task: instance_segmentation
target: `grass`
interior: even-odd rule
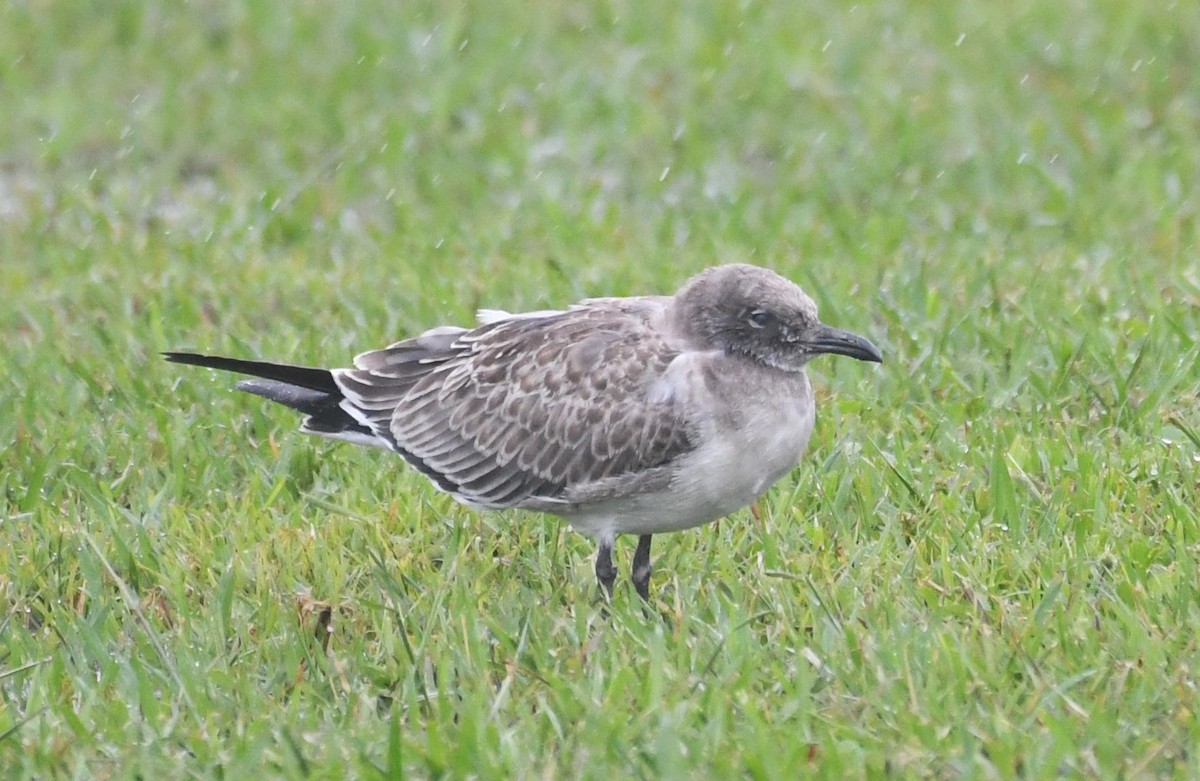
[[[1200,285],[1196,172],[1200,170],[1200,6],[1117,2],[705,4],[569,3],[114,3],[9,3],[0,10],[0,333],[0,605],[0,773],[7,778],[697,778],[701,777],[1192,778],[1199,776],[1200,532]],[[229,379],[162,363],[158,350],[192,347],[313,363],[333,362],[436,323],[469,321],[475,307],[544,308],[586,296],[670,291],[695,270],[729,259],[772,265],[810,290],[828,322],[870,335],[888,355],[881,369],[830,359],[813,366],[822,404],[808,459],[749,512],[656,543],[658,620],[644,618],[626,582],[607,621],[596,604],[589,543],[556,521],[531,514],[478,515],[454,504],[386,455],[299,437],[289,414],[228,390]]]

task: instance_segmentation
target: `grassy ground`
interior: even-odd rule
[[[13,778],[752,777],[1199,777],[1200,560],[1200,271],[1197,264],[1200,152],[1200,7],[1188,2],[702,3],[680,12],[657,3],[5,3],[0,16],[0,574],[0,775]],[[822,405],[809,459],[750,512],[656,543],[659,620],[644,618],[626,582],[607,621],[596,604],[589,543],[554,520],[523,513],[482,517],[452,503],[385,454],[299,437],[288,413],[228,390],[229,378],[161,363],[158,350],[191,347],[316,363],[334,362],[438,322],[467,322],[477,306],[542,309],[588,295],[670,291],[697,268],[744,259],[780,269],[813,292],[827,321],[871,336],[888,354],[882,368],[829,359],[813,367]]]

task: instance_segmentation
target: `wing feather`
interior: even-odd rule
[[[440,486],[466,502],[485,507],[543,506],[588,493],[580,487],[662,467],[692,449],[691,429],[678,395],[658,392],[666,371],[681,351],[654,327],[653,318],[662,312],[662,299],[603,299],[562,312],[489,320],[474,330],[441,329],[356,357],[354,369],[336,370],[333,377],[362,422]]]

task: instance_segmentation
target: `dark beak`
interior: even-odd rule
[[[866,361],[882,363],[882,354],[870,341],[856,334],[822,325],[820,325],[804,339],[804,343],[813,353],[826,353],[843,355]]]

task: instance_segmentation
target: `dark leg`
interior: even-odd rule
[[[612,561],[612,552],[613,540],[601,540],[595,563],[595,570],[597,578],[602,588],[603,594],[607,599],[611,600],[617,571]]]
[[[652,565],[650,557],[651,535],[640,535],[632,564],[632,580],[636,590],[643,600],[649,601],[649,583],[652,572]]]

